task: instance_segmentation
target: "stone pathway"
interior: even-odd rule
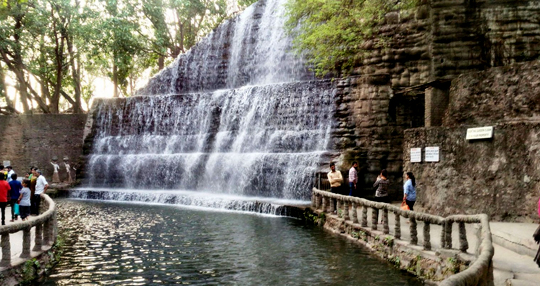
[[[512,285],[517,286],[536,286],[540,285],[540,269],[533,260],[535,254],[538,248],[532,237],[534,232],[538,226],[537,224],[523,223],[510,223],[492,222],[490,225],[494,244],[495,252],[493,259],[495,284],[496,286],[503,285],[508,286]]]
[[[532,236],[538,225],[530,223],[515,223],[491,222],[490,225],[495,253],[493,259],[495,286],[540,286],[540,269],[533,260],[539,246],[533,240]],[[472,255],[476,252],[477,242],[476,230],[479,226],[475,224],[467,224],[466,229],[469,248],[466,255]],[[442,251],[440,240],[442,227],[437,225],[431,225],[430,240],[433,250]],[[400,221],[401,229],[402,242],[405,243],[410,240],[410,225],[407,223],[408,219],[402,217]],[[419,250],[423,249],[422,245],[424,241],[423,230],[423,223],[418,220],[417,224],[418,242],[417,246],[410,246]],[[453,248],[459,248],[459,232],[457,224],[453,224],[452,239]],[[394,234],[395,217],[393,213],[389,213],[389,218],[390,234]],[[371,227],[371,213],[368,211],[368,226]],[[382,232],[382,225],[378,224],[378,230]],[[435,256],[435,251],[424,251],[424,253],[433,253]],[[379,213],[379,220],[380,220],[382,213]]]
[[[22,252],[23,230],[15,233],[10,234],[11,254],[11,264],[16,265],[24,263],[28,259],[19,258]],[[31,251],[31,256],[34,257],[51,248],[51,245],[42,245],[42,251]],[[11,217],[10,208],[6,208],[6,218],[7,216],[6,224],[11,224],[22,221],[20,219],[14,222],[8,222]],[[35,244],[34,242],[35,236],[35,228],[31,228],[31,248],[32,250]],[[30,215],[30,220],[34,220],[36,217]],[[0,267],[0,271],[3,271],[7,267]],[[0,247],[0,256],[2,251]]]

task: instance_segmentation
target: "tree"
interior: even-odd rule
[[[384,15],[393,10],[410,8],[417,5],[418,0],[358,0],[289,0],[286,7],[288,20],[286,24],[287,31],[295,37],[294,44],[296,51],[306,54],[312,64],[317,75],[322,76],[332,72],[346,72],[352,69],[356,60],[362,56],[363,52],[362,45],[364,41],[374,35],[374,26],[383,19]]]

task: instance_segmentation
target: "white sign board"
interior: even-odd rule
[[[493,136],[493,126],[488,126],[484,127],[472,128],[467,129],[466,140],[485,139],[492,138]]]
[[[411,148],[410,151],[410,161],[413,162],[421,162],[421,148]]]
[[[8,160],[4,161],[3,160],[3,165],[6,167],[11,165],[10,161],[6,161]]]
[[[425,161],[428,162],[439,162],[439,147],[426,147],[425,150]]]

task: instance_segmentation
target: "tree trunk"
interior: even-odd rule
[[[66,41],[70,58],[70,62],[73,81],[75,101],[76,103],[74,107],[73,105],[73,113],[77,113],[75,114],[81,113],[81,101],[80,103],[81,93],[80,82],[79,69],[77,64],[76,66],[75,55],[75,54],[73,50],[73,45],[71,40],[69,36],[67,38],[66,36]]]
[[[14,106],[11,100],[9,99],[8,94],[7,86],[5,80],[5,76],[4,69],[0,64],[0,97],[4,97],[6,101],[6,105],[10,108],[14,110]]]
[[[162,70],[164,67],[164,56],[162,55],[160,55],[158,59],[158,66],[159,70]]]
[[[118,88],[118,69],[116,63],[114,63],[113,66],[113,80],[114,90],[113,97],[119,97]]]

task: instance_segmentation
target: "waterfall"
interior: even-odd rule
[[[143,201],[197,205],[217,205],[209,196],[257,197],[304,201],[309,199],[314,176],[330,146],[335,105],[333,83],[327,80],[316,80],[306,67],[303,59],[294,55],[291,50],[291,41],[283,30],[284,0],[261,0],[250,7],[239,16],[224,23],[193,48],[157,75],[134,97],[122,99],[101,99],[95,101],[92,114],[92,152],[88,158],[86,170],[85,188],[92,190],[93,198],[124,200],[135,200],[124,190],[149,190],[146,196],[134,196]],[[260,201],[253,201],[247,209],[274,209],[266,204],[262,208]],[[125,191],[96,194],[96,189],[118,188]],[[226,199],[217,204],[221,209],[233,205]],[[74,197],[89,198],[87,192],[74,192]],[[179,195],[167,200],[171,190]],[[208,198],[208,204],[201,203],[202,197]]]

